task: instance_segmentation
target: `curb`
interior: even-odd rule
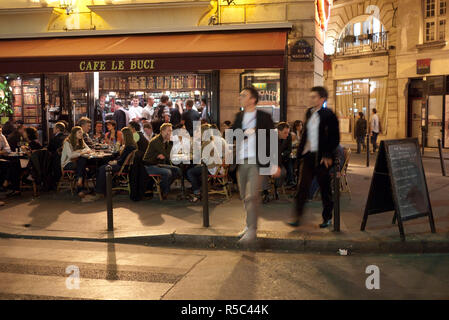
[[[413,253],[417,254],[432,253],[449,253],[449,240],[427,240],[413,239],[405,241],[395,240],[390,239],[386,240],[366,241],[336,240],[294,239],[268,238],[258,238],[256,242],[250,245],[243,246],[237,243],[238,238],[234,236],[224,236],[180,234],[175,233],[162,235],[128,237],[106,238],[91,238],[48,236],[21,235],[4,233],[0,233],[0,238],[26,239],[41,240],[54,240],[75,241],[98,242],[125,244],[134,244],[150,246],[157,246],[177,248],[202,249],[221,249],[236,250],[267,251],[318,253],[337,253],[339,249],[347,249],[351,253],[369,254],[402,253]]]

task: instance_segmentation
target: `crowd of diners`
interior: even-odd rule
[[[47,191],[55,190],[59,179],[63,178],[64,171],[74,172],[76,187],[76,193],[85,203],[103,198],[106,191],[106,166],[111,165],[113,173],[119,171],[130,153],[135,151],[136,157],[133,165],[140,165],[146,175],[158,175],[160,179],[161,196],[163,200],[168,198],[174,181],[184,176],[191,185],[189,196],[191,202],[198,202],[201,198],[201,166],[193,164],[183,166],[174,164],[170,156],[174,142],[183,138],[178,136],[173,137],[173,130],[185,127],[191,138],[193,134],[193,121],[201,121],[201,130],[218,129],[215,124],[210,124],[209,111],[205,100],[201,101],[200,108],[196,107],[193,100],[171,102],[168,96],[162,95],[159,105],[154,105],[154,97],[149,97],[144,108],[138,98],[134,98],[126,110],[120,101],[116,101],[113,112],[106,107],[104,95],[97,101],[93,120],[83,116],[71,129],[66,121],[60,121],[55,124],[52,137],[46,146],[40,145],[37,128],[25,126],[22,122],[7,121],[0,129],[0,192],[6,192],[6,198],[20,196],[22,191],[21,186],[33,183],[32,160],[24,167],[18,157],[8,156],[14,152],[21,151],[24,158],[30,159],[35,151],[45,149],[49,152],[50,178],[45,181]],[[277,126],[279,146],[279,164],[281,168],[281,177],[274,179],[275,193],[277,198],[277,188],[283,185],[294,188],[297,183],[297,163],[295,152],[298,145],[303,127],[302,121],[298,120],[291,125],[286,122],[280,122]],[[89,170],[88,158],[99,145],[106,146],[111,153],[107,161],[96,167],[94,173]],[[221,132],[217,130],[211,140],[200,145],[204,149],[208,143],[221,142],[223,160],[228,149],[222,133],[233,126],[230,121],[224,121]],[[146,190],[140,194],[151,197],[154,184],[151,178],[142,184],[135,181],[141,178],[141,174],[130,176],[130,183]],[[267,177],[262,189],[264,203],[269,201],[268,192],[271,180]],[[208,165],[209,174],[214,175],[227,167],[223,165]],[[237,184],[236,173],[232,170],[226,170],[229,175],[229,180]],[[95,189],[87,187],[85,179],[90,176],[95,183]]]

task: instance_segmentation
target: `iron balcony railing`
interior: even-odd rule
[[[343,36],[339,39],[335,41],[335,55],[339,56],[346,55],[360,55],[374,53],[372,52],[387,51],[388,49],[388,32],[379,32],[381,33],[364,34],[357,36],[349,35]]]

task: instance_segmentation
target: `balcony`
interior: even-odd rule
[[[366,55],[383,52],[387,52],[388,48],[388,32],[379,32],[381,33],[363,34],[357,36],[349,35],[343,36],[339,39],[335,41],[335,56],[351,56]]]

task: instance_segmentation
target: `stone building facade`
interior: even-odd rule
[[[104,1],[88,0],[65,1],[69,6],[61,7],[61,1],[45,0],[24,0],[12,1],[0,0],[0,38],[24,37],[31,38],[52,33],[62,38],[65,34],[88,36],[106,32],[110,34],[123,34],[139,32],[183,32],[183,30],[212,29],[218,25],[231,27],[234,31],[240,29],[244,31],[263,29],[265,25],[272,29],[278,25],[289,26],[284,69],[278,71],[284,87],[279,93],[282,97],[280,120],[293,121],[297,119],[303,119],[306,108],[307,91],[314,85],[324,84],[323,71],[323,60],[324,24],[326,19],[321,17],[317,10],[324,2],[320,0],[238,0],[230,1],[224,0],[214,1],[188,0],[170,1],[108,0]],[[238,109],[238,94],[241,87],[241,74],[253,70],[237,69],[220,69],[219,74],[219,121],[233,120],[233,116]],[[308,54],[308,59],[296,60],[291,57],[291,48],[301,40],[309,46],[302,50],[312,50]]]
[[[340,117],[343,141],[354,142],[354,126],[356,115],[360,110],[368,117],[368,110],[374,107],[381,110],[382,130],[381,139],[389,139],[415,137],[426,147],[437,147],[439,139],[445,148],[449,148],[449,50],[447,43],[449,31],[447,21],[449,0],[412,0],[396,1],[376,0],[372,1],[344,0],[334,1],[324,46],[327,53],[324,71],[325,82],[330,91],[329,106],[335,109]],[[376,92],[386,81],[385,90]]]
[[[400,1],[375,0],[371,1],[346,1],[338,0],[334,2],[326,36],[325,51],[329,54],[324,72],[325,81],[330,93],[329,106],[335,110],[340,119],[340,124],[343,142],[355,142],[354,131],[358,112],[363,112],[369,121],[371,109],[376,108],[380,117],[382,134],[379,139],[392,139],[406,136],[406,129],[405,110],[399,107],[398,96],[403,94],[398,87],[397,69],[398,7]]]

